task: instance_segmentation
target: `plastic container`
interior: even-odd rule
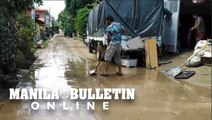
[[[131,67],[136,67],[137,65],[137,59],[121,59],[121,64],[122,66]]]

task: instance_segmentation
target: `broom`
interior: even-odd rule
[[[178,67],[176,67],[166,71],[165,74],[169,76],[174,77],[179,74],[182,70],[181,68],[188,62],[197,55],[203,50],[205,50],[203,49],[207,46],[207,42],[206,45],[202,47],[199,51],[194,54],[185,62],[180,66]]]

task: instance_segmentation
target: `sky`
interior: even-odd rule
[[[50,8],[50,13],[56,20],[58,18],[58,14],[65,8],[65,4],[64,0],[43,0],[43,6],[38,7],[40,8],[47,9],[49,10]]]

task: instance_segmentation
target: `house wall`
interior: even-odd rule
[[[171,52],[174,53],[178,52],[177,46],[178,42],[178,32],[179,12],[180,4],[180,0],[166,0],[165,4],[164,2],[164,7],[171,12],[171,15],[165,15],[164,18],[163,25],[162,36],[161,40],[162,38],[162,45],[165,46],[165,51]]]

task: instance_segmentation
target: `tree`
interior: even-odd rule
[[[16,32],[18,31],[16,28],[16,20],[17,16],[21,14],[30,8],[32,8],[34,2],[38,3],[39,5],[42,4],[42,0],[0,0],[0,74],[2,70],[4,74],[12,71],[14,72],[16,67],[15,64],[13,64],[15,60],[15,49],[20,40],[20,37],[18,33]]]
[[[66,9],[64,9],[58,16],[58,21],[59,21],[61,25],[60,26],[62,30],[63,28],[64,30],[65,26],[69,26],[70,23],[69,18],[70,20],[70,15]]]
[[[64,26],[68,26],[74,31],[76,30],[74,29],[78,29],[82,28],[75,24],[79,24],[75,22],[78,21],[82,21],[82,19],[81,18],[77,19],[75,18],[77,18],[77,14],[79,10],[80,9],[84,8],[86,5],[91,4],[96,0],[66,0],[66,3],[65,1],[66,6],[64,10],[60,13],[58,18],[61,23],[62,28],[66,27]],[[85,14],[87,14],[87,9],[86,8],[82,10],[81,10],[80,14],[82,15],[83,13],[82,13],[83,11],[86,12]],[[83,15],[83,19],[84,17],[86,20],[85,15]],[[83,26],[85,26],[84,24]]]
[[[29,68],[34,61],[35,59],[34,53],[32,47],[33,49],[34,45],[33,37],[36,33],[34,29],[35,22],[32,18],[31,20],[31,16],[28,15],[23,13],[23,14],[18,15],[16,19],[16,33],[18,37],[19,40],[17,44],[16,42],[15,55],[15,63],[16,63],[18,68],[26,69],[30,69]]]
[[[92,9],[89,9],[86,7],[83,8],[78,10],[80,11],[77,12],[77,15],[75,19],[75,28],[78,32],[82,33],[86,33],[87,24],[88,20],[88,15],[91,10]]]

